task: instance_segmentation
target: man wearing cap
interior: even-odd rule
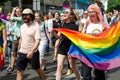
[[[34,15],[31,9],[30,9],[27,8],[23,10],[22,15],[22,16],[24,23],[20,28],[20,34],[19,47],[18,55],[19,55],[16,62],[17,72],[17,76],[16,80],[23,80],[23,73],[28,63],[30,63],[33,69],[37,70],[36,71],[39,75],[41,79],[41,80],[45,80],[44,74],[40,67],[39,60],[39,53],[37,49],[40,41],[40,33],[39,24],[34,22]]]

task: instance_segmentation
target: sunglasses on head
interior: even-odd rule
[[[64,14],[69,14],[71,12],[65,11],[64,10]]]

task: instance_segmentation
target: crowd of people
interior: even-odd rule
[[[45,54],[47,55],[49,52],[49,48],[53,48],[54,50],[54,54],[52,62],[57,64],[57,69],[55,74],[56,76],[56,80],[61,80],[63,67],[66,58],[68,65],[68,69],[66,75],[71,75],[74,71],[77,80],[81,80],[81,76],[83,80],[92,80],[91,76],[91,72],[92,68],[88,67],[86,64],[82,63],[81,73],[76,67],[75,64],[76,59],[72,58],[68,53],[71,43],[71,41],[66,37],[59,32],[56,31],[52,28],[64,28],[72,30],[78,31],[85,34],[93,35],[93,36],[102,32],[107,29],[111,26],[118,21],[120,21],[120,13],[117,9],[112,12],[108,12],[104,11],[103,12],[97,4],[91,4],[86,11],[83,12],[81,16],[80,13],[70,8],[66,9],[65,10],[61,15],[60,12],[53,12],[55,13],[49,12],[46,16],[42,16],[42,14],[38,12],[33,13],[32,9],[26,8],[23,11],[20,7],[16,7],[11,11],[13,12],[8,13],[6,17],[5,16],[1,14],[0,17],[0,41],[3,40],[3,42],[0,46],[1,47],[3,47],[3,54],[4,60],[7,54],[9,63],[7,69],[6,67],[6,72],[8,73],[12,73],[16,68],[17,70],[17,75],[16,80],[23,80],[23,75],[28,63],[30,63],[33,69],[37,72],[41,79],[41,80],[45,80],[45,76],[44,72],[46,69],[45,61],[44,60]],[[104,71],[95,69],[95,76],[94,80],[105,80],[105,75]]]

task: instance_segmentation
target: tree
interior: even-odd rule
[[[0,6],[2,6],[6,3],[4,2],[10,1],[14,1],[12,0],[0,0]]]
[[[108,0],[108,11],[114,11],[112,10],[117,9],[118,10],[119,9],[120,11],[120,0]]]
[[[94,0],[89,0],[87,1],[91,4],[94,3]]]

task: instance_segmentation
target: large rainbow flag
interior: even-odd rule
[[[89,35],[85,34],[79,32],[66,29],[61,28],[57,29],[56,30],[60,32],[71,40],[73,44],[71,46],[69,52],[69,54],[73,57],[78,59],[90,67],[96,69],[103,70],[107,70],[115,68],[120,67],[120,22],[117,22],[117,23],[113,25],[110,29],[106,30],[102,33],[98,35],[94,36]]]

